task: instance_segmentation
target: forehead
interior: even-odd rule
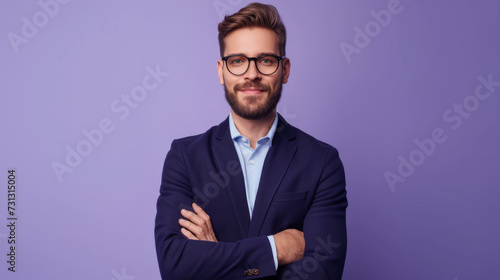
[[[233,54],[244,54],[248,56],[256,56],[263,53],[272,53],[277,54],[279,53],[278,40],[277,36],[274,31],[265,28],[257,27],[251,27],[249,28],[241,28],[233,31],[227,35],[224,39],[225,46],[224,55],[225,56]]]

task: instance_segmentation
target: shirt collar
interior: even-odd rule
[[[238,141],[236,140],[242,137],[243,137],[236,127],[231,113],[230,112],[229,119],[229,125],[231,137],[234,141]],[[269,139],[268,144],[269,142],[269,146],[272,146],[272,142],[277,128],[278,118],[278,114],[276,114],[275,120],[274,120],[272,125],[266,136],[263,137],[256,142],[258,142],[262,139]]]

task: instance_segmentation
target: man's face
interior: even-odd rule
[[[251,61],[249,68],[243,75],[237,76],[230,73],[226,67],[225,62],[220,59],[217,65],[220,82],[224,86],[226,99],[231,107],[232,111],[242,118],[255,120],[263,118],[274,112],[281,96],[282,84],[287,82],[290,68],[290,63],[287,57],[286,59],[281,61],[277,71],[270,75],[263,75],[257,69],[254,61]],[[245,28],[238,29],[228,34],[224,39],[225,45],[224,56],[238,54],[242,54],[248,57],[256,57],[262,54],[272,54],[280,56],[277,37],[274,32],[268,29],[257,27]]]

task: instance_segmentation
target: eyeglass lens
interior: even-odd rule
[[[274,56],[261,56],[256,58],[256,64],[258,71],[265,75],[269,75],[274,73],[278,69],[279,63],[278,58]],[[227,58],[227,67],[230,72],[235,75],[242,75],[248,70],[250,61],[247,57],[243,56],[232,56]]]

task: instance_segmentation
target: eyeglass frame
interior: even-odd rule
[[[272,54],[262,54],[256,57],[247,57],[246,55],[240,54],[236,54],[232,55],[226,56],[220,58],[225,62],[226,66],[226,68],[232,75],[239,76],[243,75],[249,70],[251,61],[254,61],[257,71],[261,74],[267,76],[269,76],[273,74],[278,70],[280,62],[286,58],[286,56],[280,56]],[[245,57],[248,61],[247,69],[242,73],[240,74],[234,74],[229,68],[227,61],[230,57],[234,57],[236,56],[241,56]],[[276,68],[273,72],[269,74],[265,74],[260,71],[257,65],[257,59],[258,59],[266,56],[270,56],[274,57],[278,60],[278,64]]]

